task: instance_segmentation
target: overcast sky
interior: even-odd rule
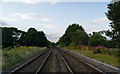
[[[73,23],[77,23],[83,26],[83,27],[88,34],[94,32],[92,31],[96,31],[107,30],[109,27],[109,22],[110,22],[106,17],[105,12],[107,12],[107,4],[111,3],[109,1],[97,2],[58,2],[60,1],[54,2],[40,2],[37,0],[39,2],[34,2],[36,0],[21,0],[23,2],[20,2],[20,0],[18,0],[18,2],[15,2],[15,0],[12,2],[10,2],[6,0],[3,0],[7,2],[2,2],[0,8],[2,8],[2,10],[0,12],[0,16],[2,16],[2,19],[1,17],[0,21],[4,24],[0,26],[10,26],[15,27],[21,30],[27,31],[29,29],[27,28],[33,27],[37,29],[39,31],[44,31],[46,35],[49,40],[54,42],[58,41],[58,40],[64,33],[66,29],[69,25]]]

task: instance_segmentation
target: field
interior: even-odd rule
[[[116,51],[113,49],[109,49],[108,48],[109,52],[107,50],[107,52],[105,50],[101,52],[106,52],[106,53],[95,53],[95,50],[93,49],[88,49],[87,47],[83,47],[80,49],[81,48],[70,47],[65,48],[76,52],[81,54],[85,56],[88,56],[89,57],[97,60],[111,65],[117,67],[119,67],[120,66],[120,62],[119,61],[118,62],[119,58],[117,55],[117,51]]]
[[[21,46],[19,47],[18,47],[10,49],[6,48],[2,50],[2,55],[0,55],[1,58],[2,56],[2,66],[0,66],[0,70],[2,67],[3,70],[14,65],[15,64],[20,62],[33,56],[39,53],[40,53],[41,49],[42,50],[46,48],[35,47],[31,47]]]

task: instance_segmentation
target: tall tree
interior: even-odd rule
[[[49,44],[49,42],[46,37],[43,31],[38,31],[34,28],[29,28],[26,34],[25,32],[21,34],[23,35],[21,36],[19,41],[21,45],[32,46],[38,46],[42,47],[50,45]]]
[[[35,46],[35,40],[36,42],[35,38],[36,40],[37,30],[33,28],[29,28],[27,33],[26,34],[25,38],[24,39],[24,44],[28,46]]]
[[[2,47],[4,47],[15,46],[17,43],[22,32],[22,31],[17,29],[17,28],[12,27],[6,28],[8,27],[4,27],[3,29],[2,27]]]
[[[90,37],[89,41],[89,45],[94,46],[100,46],[98,45],[102,46],[105,46],[106,38],[99,33],[95,32],[92,33],[94,34]]]
[[[49,42],[46,37],[43,31],[38,31],[36,38],[36,44],[37,42],[38,46],[42,46],[42,47],[50,45],[49,44]]]
[[[107,18],[112,22],[110,24],[112,25],[110,25],[112,30],[108,30],[107,35],[110,36],[116,45],[116,47],[119,47],[120,49],[120,1],[118,2],[113,2],[109,4],[108,5],[108,12],[106,14]]]
[[[60,39],[58,42],[58,44],[60,44],[62,46],[77,45],[81,45],[82,44],[87,45],[88,40],[89,38],[87,34],[82,27],[83,26],[79,26],[79,24],[71,24],[73,25],[69,25],[69,26],[65,32],[65,33]]]

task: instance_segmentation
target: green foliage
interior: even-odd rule
[[[106,38],[99,33],[92,33],[94,34],[90,37],[89,44],[89,45],[93,46],[97,46],[102,45],[100,46],[105,46],[105,44]]]
[[[92,52],[95,54],[101,53],[101,50],[100,49],[96,49],[96,50]]]
[[[41,49],[42,50],[46,48],[33,47],[29,47],[21,46],[20,47],[8,49],[8,48],[3,49],[2,51],[2,55],[0,55],[1,58],[2,56],[2,68],[5,69],[9,67],[14,65],[15,64],[20,62],[24,60],[26,60],[31,57],[39,53],[40,53]]]
[[[47,39],[43,31],[37,31],[37,30],[33,28],[29,28],[28,31],[29,32],[25,32],[17,29],[18,28],[11,27],[0,27],[1,28],[2,28],[2,47],[4,48],[8,47],[12,47],[21,45],[28,46],[38,46],[43,47],[48,46],[51,42],[47,40]]]
[[[81,50],[89,50],[89,47],[85,46],[86,47],[81,47]]]
[[[77,47],[74,46],[70,47],[72,46],[66,47],[68,50],[71,50],[81,54],[89,57],[95,59],[109,64],[114,66],[119,67],[120,63],[120,62],[118,62],[119,57],[117,57],[118,50],[116,49],[108,49],[104,47],[98,46],[100,47],[93,47],[82,45],[81,45]]]
[[[115,48],[115,43],[111,40],[106,40],[105,42],[105,46],[108,48]]]
[[[120,1],[118,2],[113,2],[109,4],[108,5],[108,9],[109,9],[107,13],[106,14],[107,18],[112,22],[110,24],[112,25],[110,25],[112,30],[110,30],[112,31],[108,30],[106,35],[110,36],[114,42],[115,46],[120,48]]]
[[[13,46],[17,44],[19,37],[22,32],[23,31],[21,31],[16,28],[10,27],[11,28],[5,27],[3,28],[2,29],[2,45],[3,49],[5,47]]]
[[[82,44],[87,44],[89,38],[87,34],[82,27],[83,26],[79,26],[79,24],[73,24],[69,26],[65,32],[65,33],[60,39],[58,42],[59,45],[64,46],[70,46],[68,45],[73,46],[74,46]]]
[[[29,28],[27,33],[25,33],[21,36],[20,41],[21,46],[22,45],[33,46],[40,46],[41,47],[48,46],[49,42],[46,38],[46,37],[43,31],[37,31],[37,30],[33,28]]]

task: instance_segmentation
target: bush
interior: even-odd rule
[[[102,46],[96,46],[98,47],[94,47],[93,52],[95,54],[110,54],[110,50]]]
[[[95,49],[93,52],[94,54],[98,54],[103,52],[99,49]]]
[[[77,48],[81,50],[90,50],[88,46],[86,45],[79,45]]]

